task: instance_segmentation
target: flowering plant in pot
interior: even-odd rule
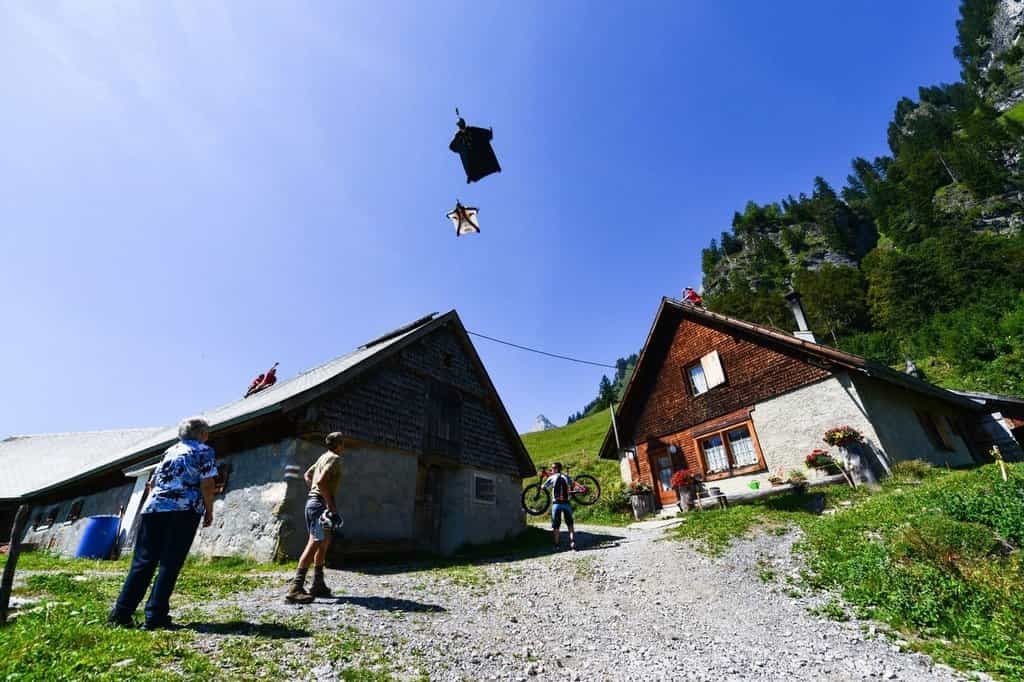
[[[826,469],[833,468],[837,465],[828,451],[816,447],[812,452],[807,455],[805,459],[805,465],[811,469]]]
[[[824,435],[824,441],[831,446],[845,448],[859,443],[863,441],[863,436],[855,429],[849,426],[844,425],[827,430]]]
[[[681,510],[687,510],[693,508],[694,488],[696,480],[693,472],[689,469],[682,469],[674,472],[670,480],[670,486],[676,491],[678,500],[678,505]]]
[[[695,482],[694,473],[689,469],[683,469],[673,472],[670,482],[670,486],[674,489],[678,489],[690,486]]]
[[[631,495],[639,495],[652,492],[653,488],[649,485],[643,482],[636,481],[629,484],[629,491]]]

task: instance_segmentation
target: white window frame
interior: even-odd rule
[[[495,476],[476,472],[473,472],[471,494],[471,498],[474,503],[494,506],[497,502],[497,482]],[[489,480],[492,483],[494,492],[494,499],[484,499],[477,496],[477,479]]]

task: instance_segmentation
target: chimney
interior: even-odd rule
[[[795,336],[803,340],[816,343],[816,339],[813,333],[809,328],[799,292],[792,290],[784,296],[796,321],[797,328],[794,332]]]

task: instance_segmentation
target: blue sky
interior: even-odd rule
[[[458,310],[469,330],[606,363],[640,349],[661,296],[700,283],[700,251],[750,198],[762,202],[809,190],[815,174],[841,186],[853,156],[885,154],[885,130],[896,101],[921,86],[959,77],[953,51],[957,2],[807,1],[774,3],[710,0],[706,2],[242,3],[5,3],[0,6],[0,307],[3,378],[0,388],[0,435],[166,424],[241,396],[253,375],[278,360],[283,378],[330,359],[393,327],[433,311]],[[539,412],[559,423],[594,396],[602,370],[535,356],[480,340],[478,349],[517,426],[525,430]],[[447,150],[457,105],[471,124],[491,126],[504,172],[467,187],[458,159]],[[456,238],[444,215],[457,199],[480,208],[481,235]]]

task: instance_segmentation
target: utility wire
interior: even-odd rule
[[[468,334],[513,347],[522,350],[577,363],[614,369],[618,369],[614,365],[589,361],[552,353],[532,348],[467,330]]]

